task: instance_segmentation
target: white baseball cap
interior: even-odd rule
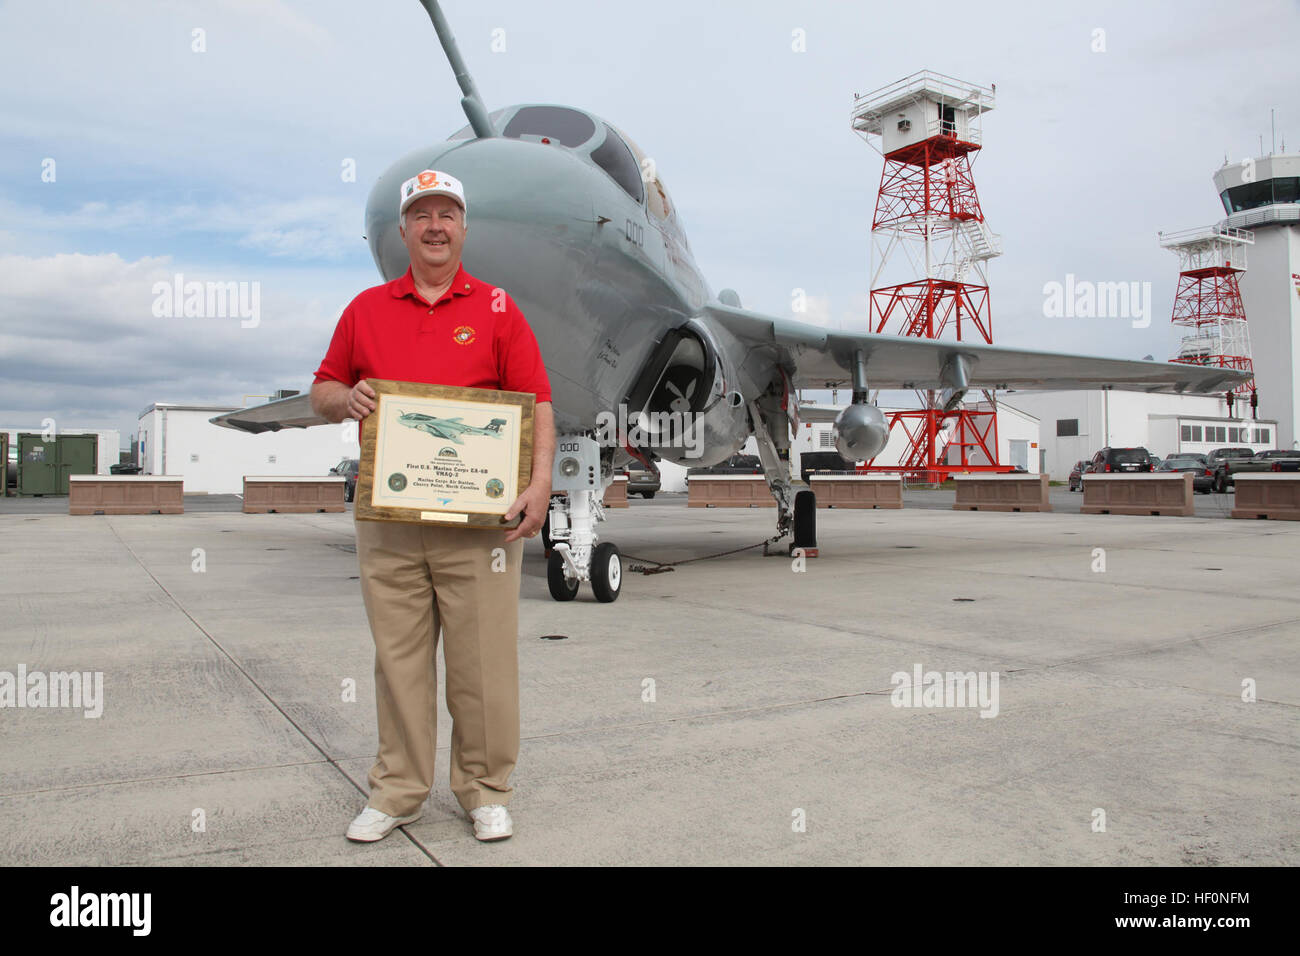
[[[459,180],[445,173],[427,168],[402,184],[400,191],[399,218],[414,201],[424,196],[433,195],[446,195],[456,200],[467,213],[467,207],[463,187]]]

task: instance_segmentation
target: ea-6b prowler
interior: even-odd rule
[[[449,440],[457,444],[462,444],[461,435],[478,435],[501,438],[501,426],[508,424],[506,419],[493,418],[485,427],[465,425],[460,417],[440,418],[422,413],[409,412],[400,414],[397,421],[402,425],[424,431],[433,436]]]
[[[1160,362],[1116,360],[870,333],[847,333],[746,310],[731,289],[714,295],[696,265],[674,204],[651,159],[617,127],[590,112],[565,106],[525,104],[487,112],[436,0],[422,0],[459,84],[468,125],[441,142],[399,158],[373,185],[365,211],[366,234],[376,265],[386,281],[403,275],[410,261],[397,229],[398,185],[427,167],[447,172],[464,182],[472,210],[462,258],[469,273],[510,291],[539,340],[552,389],[557,438],[548,534],[554,546],[547,570],[551,593],[558,600],[572,599],[586,580],[602,602],[616,599],[622,578],[619,551],[608,541],[597,546],[602,496],[618,468],[633,459],[708,466],[726,460],[753,435],[777,509],[778,532],[806,545],[815,523],[815,502],[809,490],[794,494],[786,460],[791,422],[799,420],[796,390],[851,386],[852,402],[834,417],[835,446],[845,460],[870,460],[884,447],[889,433],[883,414],[869,399],[869,389],[943,389],[945,410],[957,409],[967,389],[1110,388],[1205,393],[1231,388],[1246,377],[1231,370]],[[254,432],[323,424],[303,395],[219,416],[213,422]],[[621,410],[620,420],[639,423],[629,440],[597,441],[602,422]],[[693,431],[655,429],[672,412],[688,413]]]

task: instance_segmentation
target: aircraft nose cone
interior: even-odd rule
[[[399,186],[425,168],[433,168],[461,179],[467,201],[467,234],[462,257],[467,270],[485,281],[505,282],[492,276],[533,259],[529,247],[572,253],[581,261],[587,248],[577,249],[594,234],[595,219],[584,179],[592,168],[564,148],[505,138],[449,142],[411,153],[394,164],[374,185],[367,206],[367,237],[377,265],[387,280],[404,273],[410,261],[398,229]]]

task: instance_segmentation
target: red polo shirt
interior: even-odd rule
[[[448,291],[437,302],[430,304],[416,291],[410,267],[401,278],[363,291],[344,310],[314,381],[336,380],[350,387],[365,377],[533,393],[538,403],[552,401],[549,382],[535,336],[515,302],[504,292],[469,275],[461,265]]]

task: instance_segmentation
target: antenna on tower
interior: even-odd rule
[[[1270,108],[1271,121],[1272,143],[1271,142],[1272,150],[1270,155],[1273,155],[1276,151],[1276,133],[1275,112],[1275,108]]]

